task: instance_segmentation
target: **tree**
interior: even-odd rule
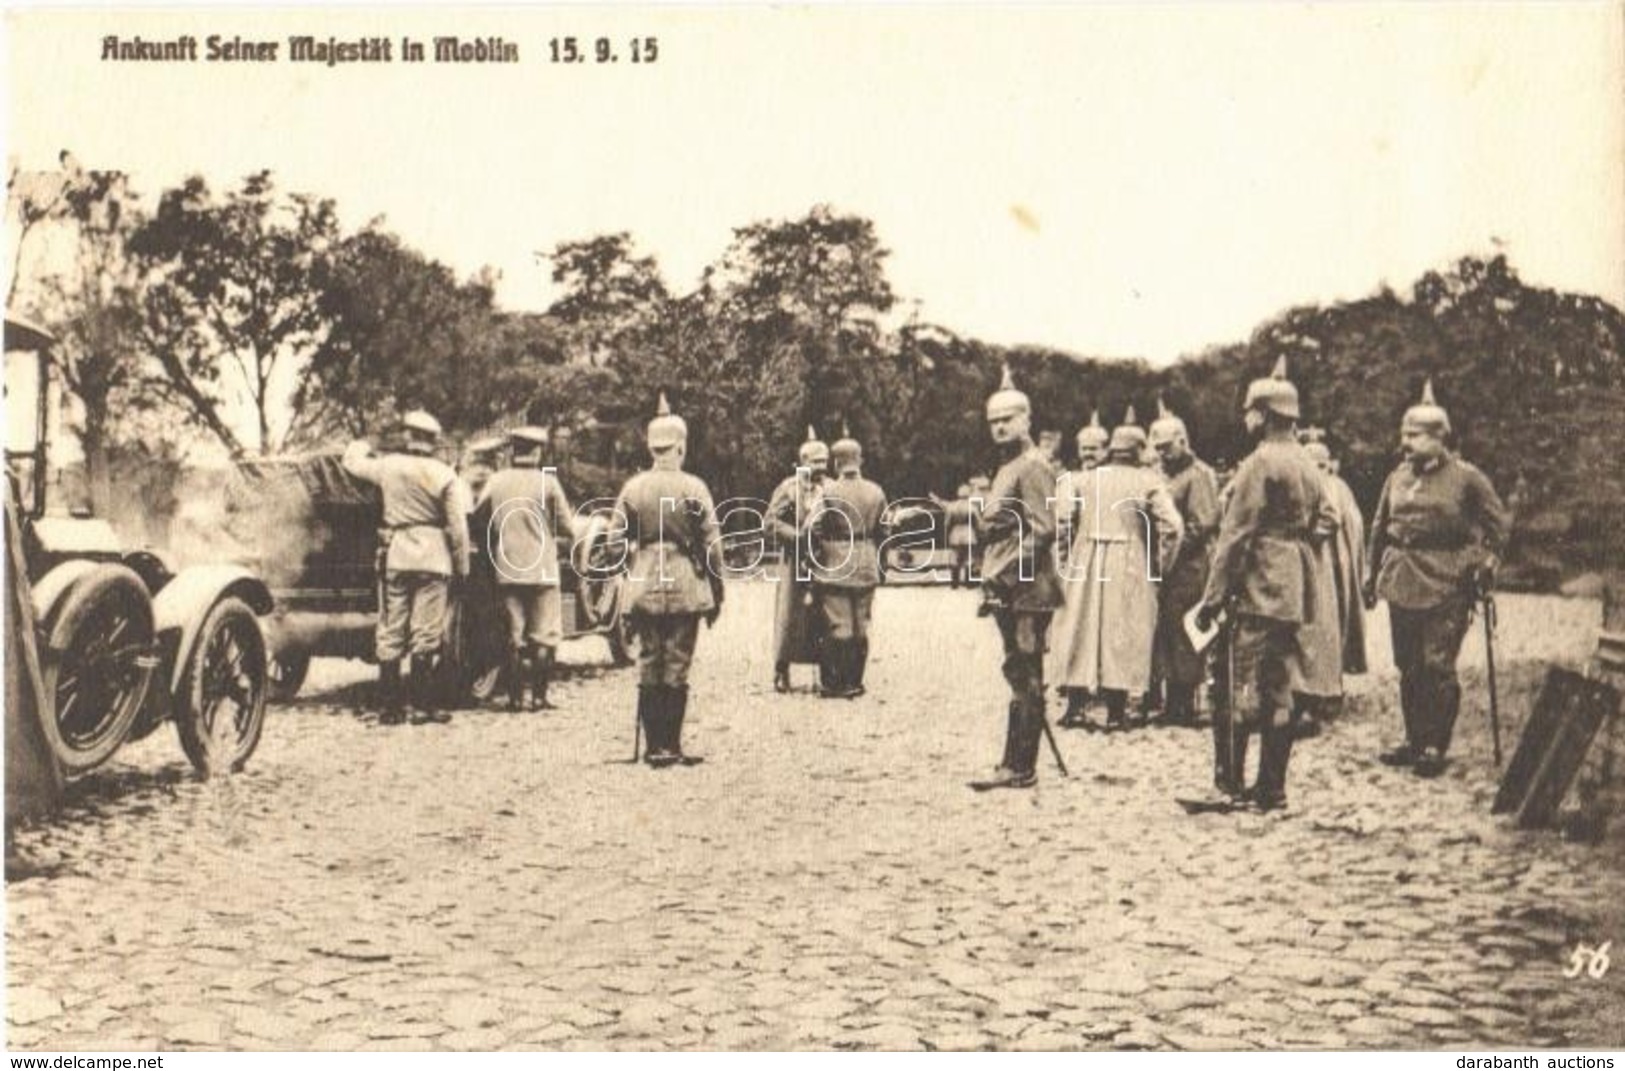
[[[135,232],[128,246],[149,276],[142,326],[148,349],[159,365],[158,388],[198,425],[216,437],[235,457],[248,451],[229,421],[229,387],[239,386],[253,411],[255,426],[254,449],[263,454],[279,448],[288,431],[289,420],[272,421],[295,390],[301,370],[319,345],[327,327],[317,281],[339,233],[332,201],[301,194],[279,195],[268,171],[261,171],[220,200],[198,176],[161,195],[156,213]]]
[[[565,329],[571,359],[599,368],[618,357],[624,365],[631,357],[627,350],[640,350],[649,343],[651,329],[663,319],[670,298],[653,258],[635,256],[631,236],[625,232],[558,244],[547,258],[553,262],[552,279],[564,292],[548,309],[548,315]]]

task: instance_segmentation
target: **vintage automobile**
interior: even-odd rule
[[[262,735],[268,686],[267,647],[258,617],[273,610],[269,588],[241,565],[206,564],[173,571],[157,552],[124,550],[109,523],[82,510],[63,511],[48,500],[54,479],[49,448],[54,395],[49,354],[54,339],[36,326],[8,316],[5,325],[8,489],[19,515],[24,560],[37,627],[42,674],[54,716],[43,719],[49,745],[67,775],[83,774],[107,761],[124,742],[150,735],[164,720],[174,720],[184,752],[201,775],[239,771],[253,753]]]
[[[238,559],[267,576],[276,607],[263,622],[270,642],[272,697],[291,699],[303,685],[312,656],[374,660],[374,634],[379,605],[378,532],[382,507],[376,487],[347,473],[335,452],[239,461],[224,490],[224,527],[241,550]],[[447,704],[486,700],[502,687],[505,670],[505,630],[491,566],[485,551],[485,518],[476,513],[469,518],[473,559],[471,576],[454,595],[443,652],[441,691]],[[608,509],[597,509],[577,517],[577,533],[560,552],[564,638],[603,634],[616,665],[630,664],[635,640],[623,608],[624,575],[617,565],[623,549],[610,530]]]

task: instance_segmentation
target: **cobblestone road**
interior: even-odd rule
[[[629,766],[633,672],[604,669],[598,640],[572,646],[575,675],[555,689],[566,709],[545,715],[466,712],[448,726],[378,728],[370,714],[366,666],[320,662],[299,704],[276,709],[248,774],[203,785],[189,778],[169,733],[128,750],[113,767],[77,785],[62,818],[18,836],[8,890],[9,1042],[15,1048],[1076,1048],[1625,1046],[1625,964],[1600,979],[1562,977],[1575,944],[1624,937],[1625,864],[1608,851],[1511,831],[1486,815],[1493,785],[1483,753],[1482,690],[1470,678],[1460,762],[1441,780],[1420,783],[1370,760],[1394,724],[1373,693],[1392,673],[1381,667],[1341,719],[1296,752],[1286,815],[1186,817],[1172,801],[1207,785],[1206,731],[1151,730],[1107,737],[1062,733],[1073,779],[1045,767],[1036,792],[975,795],[964,787],[997,759],[1003,716],[996,635],[967,592],[889,588],[879,594],[869,697],[851,703],[772,695],[763,637],[770,592],[735,584],[725,619],[702,638],[688,742],[708,763],[659,773]],[[1503,627],[1539,616],[1508,674],[1533,680],[1535,660],[1586,649],[1592,606],[1507,598]]]

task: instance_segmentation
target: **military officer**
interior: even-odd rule
[[[791,689],[790,665],[819,662],[820,618],[807,570],[808,564],[801,552],[801,528],[828,477],[829,446],[818,439],[815,428],[808,426],[806,441],[800,445],[796,472],[782,480],[770,498],[766,520],[777,538],[785,559],[776,576],[774,638],[774,685],[776,692],[787,692]]]
[[[1065,606],[1056,628],[1056,678],[1068,695],[1067,725],[1081,722],[1083,696],[1098,692],[1106,700],[1108,730],[1123,728],[1129,693],[1144,694],[1150,687],[1153,645],[1156,631],[1159,579],[1181,539],[1182,522],[1161,478],[1141,464],[1147,433],[1130,422],[1132,409],[1108,440],[1107,463],[1093,471],[1065,572]]]
[[[1293,684],[1300,672],[1299,634],[1305,623],[1315,620],[1312,541],[1330,536],[1335,527],[1320,475],[1296,438],[1295,426],[1300,410],[1297,390],[1287,379],[1283,357],[1269,378],[1252,381],[1245,396],[1244,417],[1248,431],[1260,439],[1256,448],[1240,465],[1229,489],[1198,621],[1205,628],[1227,607],[1232,619],[1230,640],[1235,668],[1231,684],[1242,698],[1223,712],[1223,731],[1215,731],[1215,784],[1227,797],[1249,799],[1262,811],[1283,806],[1293,733]],[[1263,740],[1257,781],[1249,793],[1242,786],[1247,734],[1243,721],[1255,717]]]
[[[809,562],[813,587],[821,611],[824,633],[820,658],[820,696],[855,699],[865,693],[864,679],[869,650],[869,629],[874,591],[880,582],[878,543],[881,539],[881,518],[887,505],[883,488],[861,475],[862,456],[860,444],[849,436],[838,439],[829,451],[835,479],[824,488],[803,523],[809,538]]]
[[[646,763],[655,768],[701,761],[684,755],[681,738],[688,702],[688,678],[702,618],[713,625],[724,599],[722,544],[712,496],[703,480],[681,469],[686,455],[687,425],[672,411],[662,391],[655,416],[647,427],[647,443],[653,460],[650,468],[633,476],[621,490],[614,507],[617,524],[624,523],[632,557],[627,578],[630,614],[637,633],[640,676],[637,712],[647,740]]]
[[[530,710],[551,709],[548,689],[562,633],[559,545],[572,534],[572,510],[555,471],[541,467],[542,455],[549,438],[544,428],[521,427],[508,434],[512,449],[512,464],[489,477],[475,512],[490,514],[483,535],[507,621],[507,665],[510,710],[520,709],[526,684],[530,684]]]
[[[1329,493],[1336,506],[1340,524],[1337,538],[1331,542],[1337,578],[1337,594],[1342,650],[1342,672],[1348,676],[1367,673],[1365,614],[1361,590],[1367,570],[1365,528],[1362,512],[1351,488],[1338,474],[1337,462],[1324,442],[1309,442],[1304,449],[1324,475]]]
[[[986,416],[991,437],[1004,458],[977,516],[982,559],[984,610],[990,610],[999,628],[1004,653],[1003,673],[1012,690],[1003,758],[986,787],[1027,788],[1036,784],[1036,758],[1044,727],[1045,699],[1043,679],[1045,642],[1053,614],[1063,602],[1060,579],[1055,568],[1053,545],[1057,534],[1054,475],[1030,437],[1031,406],[1026,394],[1016,390],[1006,367],[1001,387],[986,402]]]
[[[1087,494],[1091,490],[1089,474],[1104,463],[1109,434],[1100,423],[1098,409],[1091,412],[1090,422],[1078,431],[1075,438],[1079,467],[1063,472],[1057,479],[1056,505],[1057,515],[1062,531],[1057,547],[1063,558],[1069,549],[1071,536],[1076,530]]]
[[[1418,404],[1405,411],[1401,427],[1402,462],[1387,479],[1372,524],[1365,601],[1371,607],[1379,597],[1388,601],[1395,662],[1400,672],[1401,703],[1406,737],[1404,744],[1380,756],[1388,765],[1411,766],[1418,776],[1433,777],[1443,772],[1461,697],[1455,665],[1479,590],[1489,589],[1510,529],[1511,517],[1485,474],[1448,450],[1449,416],[1437,403],[1429,381]]]
[[[450,718],[437,710],[434,673],[446,632],[449,581],[467,577],[470,560],[468,514],[463,485],[451,467],[434,455],[442,428],[429,413],[416,409],[403,417],[404,452],[374,457],[367,441],[352,442],[342,457],[343,467],[356,477],[379,485],[382,497],[379,613],[376,632],[376,651],[384,700],[383,723],[396,724],[402,722],[401,659],[411,652],[411,689],[419,721],[444,721]]]
[[[1218,482],[1212,469],[1192,452],[1184,420],[1173,414],[1159,397],[1159,416],[1150,427],[1148,439],[1159,455],[1170,498],[1182,521],[1183,535],[1161,585],[1158,619],[1158,648],[1167,690],[1164,719],[1171,724],[1190,725],[1196,720],[1196,692],[1206,676],[1204,658],[1193,649],[1184,629],[1183,618],[1202,598],[1207,579],[1213,543],[1219,524]]]

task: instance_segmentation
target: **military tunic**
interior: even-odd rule
[[[1167,476],[1168,494],[1183,523],[1183,532],[1174,558],[1162,581],[1158,620],[1158,647],[1164,672],[1171,687],[1183,689],[1199,686],[1205,676],[1204,659],[1192,649],[1183,624],[1184,616],[1201,601],[1207,580],[1214,538],[1219,525],[1220,511],[1217,480],[1210,466],[1189,454],[1183,461],[1173,463]]]
[[[434,457],[410,454],[371,456],[368,444],[356,441],[347,448],[340,462],[354,476],[378,485],[382,495],[380,605],[376,633],[376,656],[381,663],[393,663],[408,653],[425,657],[439,652],[445,640],[449,578],[468,575],[470,558],[468,512],[463,485],[449,465]]]
[[[1295,440],[1265,439],[1240,466],[1231,482],[1203,602],[1210,606],[1230,605],[1236,621],[1232,636],[1236,688],[1246,696],[1230,714],[1240,719],[1255,715],[1266,725],[1284,725],[1291,716],[1293,683],[1301,678],[1302,664],[1299,631],[1317,618],[1312,539],[1329,537],[1337,520],[1325,495],[1320,472]]]
[[[507,616],[509,648],[534,647],[556,648],[562,637],[559,548],[561,537],[570,534],[572,510],[555,472],[536,468],[507,468],[492,475],[484,487],[476,512],[487,519],[482,537],[492,563],[499,594]]]
[[[1163,563],[1153,560],[1153,548],[1160,543],[1166,555],[1176,552],[1184,525],[1162,480],[1154,471],[1134,465],[1109,464],[1093,471],[1081,493],[1085,499],[1064,572],[1065,607],[1056,623],[1054,680],[1065,688],[1141,693],[1149,689],[1158,613],[1158,594]]]
[[[820,489],[818,480],[798,473],[782,480],[770,498],[766,519],[781,548],[784,560],[775,573],[774,661],[776,666],[817,663],[819,656],[820,615],[809,577],[802,579],[808,567],[801,552],[800,525],[810,513]]]
[[[1456,664],[1473,608],[1473,575],[1490,554],[1499,555],[1509,533],[1511,517],[1485,475],[1471,464],[1447,454],[1424,465],[1402,464],[1387,479],[1372,524],[1369,559],[1375,593],[1388,602],[1394,654],[1401,677],[1401,702],[1408,744],[1413,750],[1436,749],[1441,756],[1449,749],[1460,701]]]
[[[627,578],[630,613],[638,633],[641,682],[647,686],[685,687],[697,639],[699,618],[718,608],[713,588],[722,578],[721,537],[711,493],[700,477],[682,471],[673,460],[657,458],[653,467],[632,477],[623,487],[614,507],[618,524],[624,517],[632,557]]]
[[[1352,489],[1335,473],[1326,473],[1329,495],[1336,505],[1341,525],[1332,545],[1337,576],[1337,597],[1342,639],[1343,674],[1363,674],[1367,672],[1365,625],[1365,611],[1360,589],[1366,570],[1366,540],[1363,516]]]
[[[1335,699],[1342,696],[1343,648],[1343,620],[1341,612],[1337,558],[1338,535],[1342,530],[1341,514],[1330,486],[1322,473],[1323,495],[1327,510],[1334,519],[1330,531],[1317,533],[1311,544],[1313,566],[1310,577],[1317,614],[1302,626],[1299,635],[1301,658],[1293,688],[1295,693],[1316,699]]]

